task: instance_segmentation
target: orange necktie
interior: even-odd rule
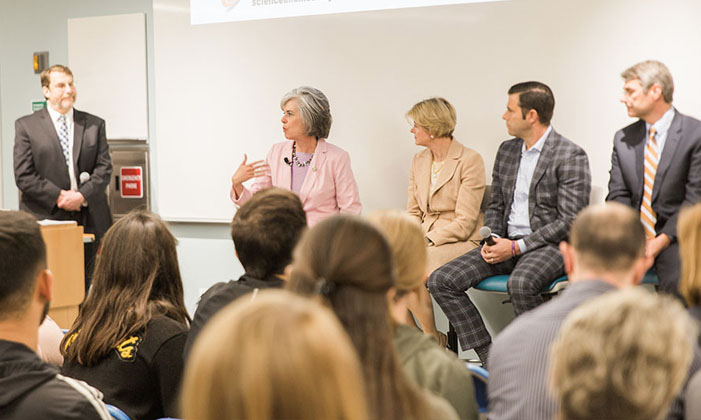
[[[640,209],[640,213],[641,221],[644,227],[647,238],[652,238],[656,237],[655,226],[657,220],[655,211],[652,209],[651,200],[655,177],[659,158],[658,145],[655,138],[656,132],[655,128],[650,128],[649,135],[644,157],[644,187],[642,203]]]

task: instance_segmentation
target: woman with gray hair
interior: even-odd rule
[[[275,144],[264,160],[247,163],[247,155],[232,177],[231,200],[240,206],[259,190],[273,186],[290,190],[299,195],[310,227],[326,217],[340,212],[358,214],[362,211],[358,189],[351,167],[348,153],[340,148],[327,142],[332,120],[328,99],[320,90],[310,87],[299,87],[285,94],[281,100],[280,105],[283,111],[282,124],[283,133],[288,141]],[[251,187],[247,188],[242,184],[252,178],[256,178]]]

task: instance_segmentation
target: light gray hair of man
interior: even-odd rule
[[[659,61],[653,60],[646,60],[638,63],[630,67],[621,73],[621,76],[625,82],[636,79],[640,80],[644,92],[646,93],[652,85],[657,84],[661,87],[663,97],[666,103],[672,103],[674,90],[674,85],[672,76],[666,65]]]
[[[552,345],[550,361],[551,388],[560,404],[559,420],[575,420],[608,418],[622,420],[657,420],[663,418],[674,398],[682,387],[692,360],[694,342],[698,330],[680,303],[670,296],[656,294],[640,288],[630,288],[605,294],[582,304],[569,315],[561,327],[558,337]]]
[[[308,135],[318,138],[327,138],[329,134],[332,122],[329,102],[325,94],[316,88],[305,86],[301,86],[290,91],[283,96],[280,102],[281,110],[291,100],[296,100],[299,108],[300,114]]]

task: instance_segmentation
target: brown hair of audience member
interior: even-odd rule
[[[337,215],[324,220],[305,233],[296,248],[289,288],[303,294],[319,294],[331,306],[349,335],[359,355],[363,369],[371,418],[384,419],[422,419],[431,417],[427,401],[417,389],[405,379],[397,358],[387,300],[387,292],[395,283],[396,276],[390,247],[382,234],[370,224],[357,217],[345,215]]]
[[[457,117],[455,109],[445,98],[435,97],[418,102],[406,113],[406,117],[411,120],[417,125],[425,129],[431,136],[440,138],[441,137],[453,138],[453,134],[457,121]]]
[[[187,325],[190,319],[184,304],[182,279],[180,275],[176,250],[177,241],[165,223],[155,214],[140,209],[129,213],[117,221],[107,232],[102,242],[101,249],[97,262],[91,288],[72,327],[62,342],[61,351],[67,361],[76,361],[85,366],[94,365],[127,336],[143,329],[152,318],[163,315]],[[66,344],[68,339],[73,340],[66,350]]]
[[[284,290],[263,290],[253,299],[249,295],[227,306],[209,322],[195,344],[185,372],[182,398],[182,410],[184,419],[215,420],[224,418],[265,420],[282,419],[301,419],[320,420],[333,419],[356,420],[368,419],[360,364],[348,337],[332,312],[318,303]]]
[[[682,305],[670,296],[655,294],[640,288],[628,288],[606,294],[583,304],[568,316],[551,348],[551,387],[560,405],[559,420],[611,419],[624,420],[656,420],[664,417],[673,399],[679,392],[687,375],[692,358],[695,328]]]
[[[679,217],[677,230],[678,234],[679,248],[681,263],[681,272],[679,290],[689,306],[701,306],[701,263],[698,258],[701,254],[701,202],[692,206],[682,209]]]
[[[277,188],[270,188],[257,193],[239,208],[234,217],[231,226],[231,235],[236,249],[237,255],[247,274],[258,279],[263,280],[277,274],[282,274],[286,266],[291,263],[293,250],[306,225],[306,215],[299,197],[293,192]]]
[[[582,267],[597,272],[608,272],[612,273],[629,271],[634,262],[644,256],[646,242],[644,230],[640,221],[638,214],[627,206],[612,201],[604,204],[590,206],[580,212],[575,219],[570,229],[570,242]]]
[[[19,316],[27,309],[36,285],[36,280],[40,271],[46,269],[46,249],[37,220],[30,214],[18,211],[0,211],[0,320],[5,320]]]
[[[396,296],[400,297],[411,292],[419,287],[423,287],[427,276],[426,272],[427,256],[424,235],[420,225],[405,213],[399,210],[391,211],[374,211],[367,219],[381,231],[389,243],[397,271]]]

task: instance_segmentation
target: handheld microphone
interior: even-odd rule
[[[479,229],[479,234],[485,242],[487,245],[492,246],[496,244],[496,243],[491,235],[492,234],[491,230],[488,226],[484,226]]]
[[[285,164],[289,165],[290,167],[292,164],[292,163],[286,156],[283,160]]]
[[[89,173],[85,172],[81,172],[79,175],[79,179],[80,185],[82,185],[89,181],[91,177],[91,176]],[[82,207],[87,207],[87,201],[85,201],[82,203]]]

